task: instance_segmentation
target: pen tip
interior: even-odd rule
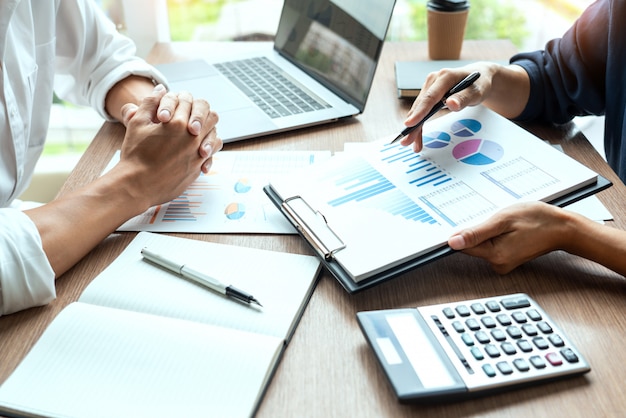
[[[392,144],[396,142],[401,139],[401,138],[405,136],[403,134],[399,134],[396,138],[391,141],[390,144]]]
[[[255,299],[252,299],[251,302],[256,304],[261,307],[263,307],[263,305],[261,305],[259,301]]]

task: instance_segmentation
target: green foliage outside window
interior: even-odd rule
[[[190,40],[196,27],[199,26],[217,22],[222,6],[229,1],[227,0],[167,0],[170,29],[170,34],[172,41],[186,41]]]
[[[523,5],[506,0],[470,0],[470,9],[465,38],[470,39],[509,39],[519,48],[528,34],[526,27],[526,19],[524,13],[520,9]],[[426,15],[426,0],[408,0],[411,8],[411,20],[415,30],[415,40],[427,40]]]

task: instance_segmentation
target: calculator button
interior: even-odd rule
[[[488,377],[495,377],[496,375],[495,369],[490,365],[488,364],[486,364],[482,366],[482,368],[483,370]]]
[[[479,330],[481,327],[479,323],[476,319],[472,318],[468,318],[465,323],[468,328],[473,331]]]
[[[529,360],[533,366],[534,367],[537,369],[542,369],[546,367],[546,364],[540,356],[531,356],[529,359]]]
[[[533,350],[532,346],[527,340],[523,339],[517,341],[517,344],[521,351],[526,352],[530,352]]]
[[[533,321],[538,321],[542,320],[542,316],[541,315],[538,311],[534,309],[531,309],[527,311],[527,313],[528,317]]]
[[[458,321],[454,321],[452,324],[452,327],[459,333],[466,331],[462,323]]]
[[[496,365],[498,369],[502,373],[506,375],[513,373],[513,370],[511,366],[506,362],[498,362]]]
[[[579,360],[578,356],[576,355],[572,349],[568,348],[563,348],[560,352],[563,357],[570,363],[577,363]]]
[[[527,336],[535,336],[538,334],[538,330],[537,329],[534,325],[530,324],[524,324],[522,327],[522,329]]]
[[[501,348],[504,353],[508,355],[512,355],[516,353],[517,351],[514,345],[509,342],[505,342],[501,344]]]
[[[465,317],[470,315],[470,311],[466,305],[460,305],[456,307],[456,312],[461,316]]]
[[[492,312],[499,312],[501,309],[499,304],[495,301],[487,301],[486,304],[487,309]]]
[[[486,316],[481,318],[481,321],[484,326],[488,328],[493,328],[497,325],[493,317],[489,316]]]
[[[489,344],[484,347],[485,352],[490,356],[490,357],[495,358],[500,356],[500,353],[496,346],[492,345],[493,344]]]
[[[475,314],[480,315],[484,314],[486,312],[485,308],[482,304],[478,303],[474,303],[470,306],[472,310]]]
[[[549,334],[553,332],[553,330],[549,324],[547,322],[543,321],[538,323],[537,324],[538,329],[539,328],[541,332],[545,334]]]
[[[525,360],[520,358],[513,361],[514,366],[520,371],[523,372],[529,371],[530,370],[530,366],[529,365]]]
[[[560,336],[556,334],[553,334],[548,337],[549,341],[555,346],[558,347],[560,347],[564,346],[564,342]]]
[[[507,326],[512,324],[512,322],[509,316],[505,314],[498,314],[496,318],[501,325],[503,326]]]
[[[550,352],[545,355],[545,357],[551,365],[556,366],[562,365],[562,361],[558,354],[554,352]]]
[[[461,335],[461,337],[464,343],[468,346],[473,346],[474,344],[474,342],[470,334],[465,333]]]
[[[522,337],[522,335],[521,331],[518,327],[514,326],[510,326],[506,328],[506,330],[508,334],[511,338],[517,339]]]
[[[527,322],[527,318],[525,314],[522,312],[518,311],[511,314],[514,320],[518,323],[522,324]]]
[[[484,356],[481,350],[477,347],[472,347],[470,350],[471,353],[476,360],[480,360],[479,361],[484,359]]]
[[[507,337],[505,333],[500,329],[495,329],[491,331],[491,333],[492,337],[497,341],[502,341],[506,340]]]
[[[442,311],[445,316],[449,319],[453,319],[455,316],[454,312],[451,308],[447,307],[442,310]]]
[[[531,306],[530,305],[530,303],[528,299],[523,297],[509,297],[511,298],[506,298],[501,300],[501,303],[504,308],[508,310],[523,308]]]
[[[536,337],[532,340],[536,347],[543,350],[543,349],[547,349],[549,346],[548,342],[542,337]]]
[[[475,333],[475,338],[482,344],[486,344],[490,342],[490,338],[488,334],[483,331],[479,331]]]

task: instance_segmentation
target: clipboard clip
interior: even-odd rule
[[[324,215],[320,212],[314,209],[300,196],[294,196],[284,200],[281,205],[284,212],[289,215],[293,224],[319,255],[326,260],[332,259],[335,253],[347,247],[346,245],[332,229],[328,224]]]

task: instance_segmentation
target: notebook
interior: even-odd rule
[[[246,417],[253,416],[306,307],[317,282],[320,264],[316,257],[219,244],[142,232],[129,245],[116,260],[91,282],[77,301],[65,307],[47,328],[21,363],[0,387],[0,416],[88,417]],[[263,306],[243,304],[207,289],[142,259],[140,252],[143,247],[182,261],[254,295]]]
[[[192,92],[195,96],[207,99],[220,118],[218,132],[223,141],[228,142],[325,123],[360,114],[364,110],[396,0],[286,0],[283,7],[273,47],[260,45],[258,52],[241,55],[220,56],[213,60],[197,60],[164,64],[158,67],[169,81],[171,90]]]
[[[429,73],[438,71],[444,68],[456,68],[477,62],[473,60],[421,60],[419,61],[399,61],[395,62],[395,73],[398,98],[413,98],[417,97]],[[501,65],[509,64],[507,60],[488,60]]]
[[[540,200],[564,206],[611,185],[609,181],[510,121],[481,105],[450,113],[426,123],[424,127],[424,149],[419,154],[399,143],[389,144],[394,135],[332,157],[299,173],[272,178],[264,190],[274,203],[315,251],[328,269],[350,293],[370,287],[453,252],[447,245],[448,238],[457,230],[483,221],[500,209],[517,202]]]

